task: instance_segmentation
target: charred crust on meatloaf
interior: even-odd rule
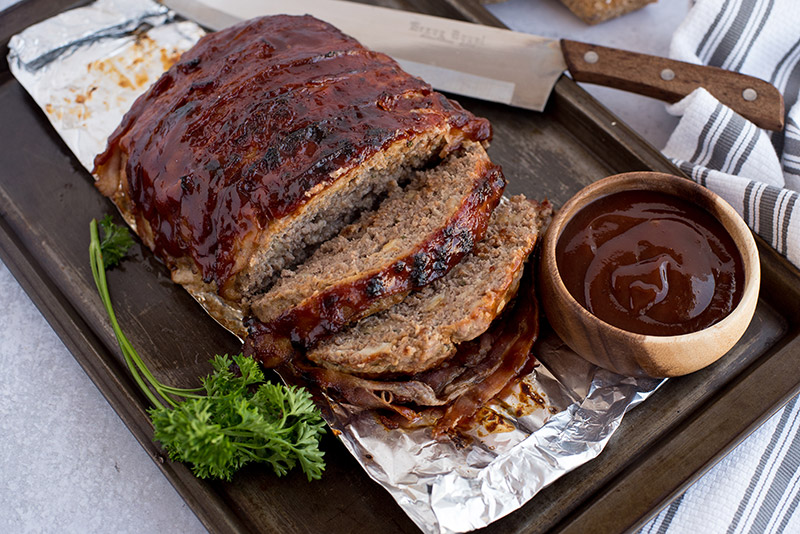
[[[414,287],[423,287],[429,280],[429,275],[428,264],[430,260],[429,255],[423,252],[419,252],[412,257],[412,267],[409,275]]]
[[[367,282],[365,290],[367,297],[372,298],[376,298],[384,295],[386,291],[386,287],[384,282],[381,276],[377,275],[369,279]]]

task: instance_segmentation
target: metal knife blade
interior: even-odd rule
[[[332,24],[370,48],[390,55],[408,72],[424,79],[438,90],[538,111],[542,111],[556,82],[566,69],[576,81],[601,84],[675,103],[699,87],[704,87],[721,102],[762,128],[781,130],[784,122],[783,98],[776,88],[762,80],[731,71],[567,40],[556,40],[498,28],[387,8],[335,0],[159,0],[165,5],[181,15],[216,31],[243,20],[269,14],[313,15]]]
[[[345,33],[353,36],[367,47],[387,54],[395,59],[404,70],[425,80],[438,90],[539,111],[543,110],[555,82],[567,68],[557,40],[475,24],[397,10],[347,2],[324,0],[161,0],[163,4],[179,14],[211,29],[218,30],[245,19],[272,14],[313,15],[332,24]]]

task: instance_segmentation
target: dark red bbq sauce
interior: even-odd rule
[[[560,275],[571,295],[591,313],[610,324],[631,332],[652,335],[677,335],[697,331],[716,323],[730,313],[742,297],[744,276],[742,258],[731,237],[719,221],[704,210],[680,198],[668,194],[645,191],[626,191],[600,198],[581,209],[564,228],[556,247],[556,259]]]
[[[458,136],[480,141],[492,137],[488,121],[477,118],[421,80],[405,73],[388,56],[367,50],[356,41],[314,17],[273,16],[256,19],[205,36],[136,101],[110,139],[106,151],[95,158],[96,167],[108,161],[116,145],[127,157],[128,187],[135,215],[148,221],[154,230],[155,251],[165,259],[189,256],[195,260],[205,280],[223,285],[247,263],[240,251],[274,221],[292,213],[341,174],[387,146],[434,127],[450,128],[455,141]]]

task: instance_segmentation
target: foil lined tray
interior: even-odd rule
[[[429,429],[391,430],[370,414],[344,404],[331,403],[327,421],[369,475],[387,489],[412,520],[425,532],[460,532],[482,527],[520,507],[540,490],[560,476],[599,455],[627,411],[648,397],[661,384],[658,380],[625,378],[592,366],[573,354],[556,336],[548,334],[536,346],[539,365],[502,399],[496,399],[484,408],[467,439],[459,443],[433,441]],[[90,6],[67,12],[29,28],[10,40],[8,61],[12,72],[39,105],[64,141],[90,173],[94,156],[105,148],[106,140],[135,99],[205,33],[193,22],[180,21],[164,7],[151,1],[100,0]]]

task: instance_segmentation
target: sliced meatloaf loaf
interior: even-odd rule
[[[490,221],[484,240],[476,244],[472,253],[467,256],[444,277],[413,293],[400,303],[383,312],[366,318],[319,343],[306,353],[309,359],[325,367],[358,375],[377,377],[383,375],[414,374],[434,367],[454,354],[458,343],[474,339],[489,328],[490,324],[516,292],[525,262],[532,250],[539,234],[550,218],[551,210],[548,203],[536,204],[520,196],[516,196],[496,209]]]
[[[417,172],[409,186],[390,195],[377,210],[365,214],[357,223],[345,228],[338,236],[326,242],[304,263],[294,270],[285,270],[271,290],[253,300],[252,311],[261,323],[251,325],[251,335],[262,337],[251,341],[269,351],[275,337],[289,338],[297,345],[307,347],[320,337],[337,331],[346,324],[387,308],[401,299],[408,291],[419,288],[443,276],[482,239],[490,216],[504,190],[505,180],[499,168],[491,162],[481,144],[469,142],[463,151],[453,154],[433,169]]]
[[[204,302],[219,319],[234,321],[243,310],[246,297],[268,288],[282,269],[301,263],[316,246],[335,235],[364,209],[369,209],[409,170],[434,163],[468,141],[487,142],[491,136],[490,125],[430,88],[428,84],[404,72],[389,56],[372,52],[328,24],[311,17],[272,16],[255,19],[204,37],[135,102],[94,162],[98,189],[114,201],[145,243],[169,265],[175,279]]]

